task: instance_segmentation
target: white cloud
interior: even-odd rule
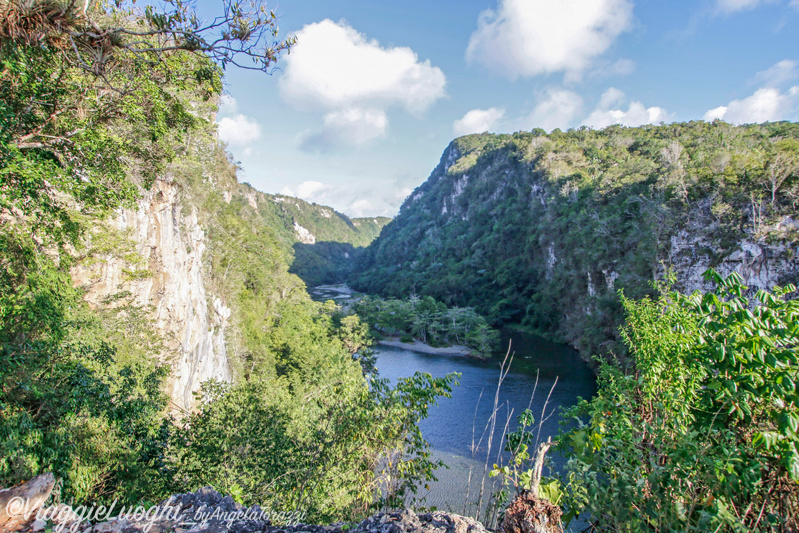
[[[711,122],[718,119],[719,120],[723,119],[724,116],[727,111],[728,107],[726,106],[719,106],[719,107],[708,110],[702,118],[706,121]]]
[[[344,211],[348,216],[357,217],[362,217],[386,215],[393,216],[398,212],[400,205],[414,189],[398,180],[385,180],[377,185],[373,183],[371,187],[365,187],[363,192],[354,192],[348,189],[351,195]]]
[[[403,200],[412,192],[412,188],[397,180],[384,180],[377,184],[373,182],[352,184],[353,183],[333,185],[311,180],[303,182],[292,188],[285,185],[279,193],[283,195],[297,197],[309,202],[330,206],[337,210],[346,214],[351,217],[361,217],[391,215],[395,214]]]
[[[361,198],[352,202],[348,207],[347,211],[354,217],[361,217],[366,216],[373,211],[374,207],[373,202],[365,198]]]
[[[564,129],[570,127],[583,108],[583,100],[577,93],[561,88],[551,88],[539,96],[539,100],[532,113],[522,120],[522,129],[528,129],[541,128],[548,131],[558,128]]]
[[[719,119],[732,123],[737,124],[784,120],[794,116],[799,106],[799,86],[794,86],[784,92],[772,87],[760,88],[751,95],[743,99],[731,101],[728,105],[715,108],[710,110],[704,115],[704,119],[708,121]]]
[[[323,113],[325,123],[320,131],[303,136],[304,143],[312,137],[316,143],[331,143],[335,145],[359,145],[384,135],[388,124],[387,109],[400,108],[412,114],[421,114],[445,94],[446,79],[444,73],[428,61],[421,61],[412,49],[405,47],[382,47],[376,40],[370,40],[344,22],[324,21],[304,26],[297,34],[298,44],[285,59],[284,73],[279,82],[281,96],[284,101],[298,110]],[[338,132],[344,135],[340,138],[333,136]]]
[[[794,8],[798,10],[799,10],[799,0],[791,0],[790,4],[789,5]]]
[[[328,113],[324,116],[324,122],[322,127],[319,131],[304,132],[300,137],[300,148],[305,151],[312,151],[325,152],[337,147],[356,146],[364,145],[371,141],[385,136],[388,128],[388,118],[385,112],[381,110],[352,108]]]
[[[488,109],[475,109],[468,112],[460,119],[453,122],[453,131],[456,136],[460,136],[475,133],[480,133],[492,130],[496,123],[504,117],[505,113],[505,109],[492,107]]]
[[[756,74],[753,79],[754,83],[761,84],[766,87],[779,87],[799,77],[799,63],[793,60],[785,59],[766,69]]]
[[[422,112],[445,94],[446,79],[442,71],[428,61],[420,62],[417,55],[408,47],[382,48],[377,41],[370,40],[345,23],[335,23],[329,19],[305,26],[297,35],[299,43],[285,59],[285,74],[280,81],[281,95],[285,101],[302,110],[325,110],[359,106],[385,107],[397,104],[412,112]]]
[[[233,117],[224,117],[218,121],[218,130],[220,139],[232,145],[246,145],[259,139],[261,135],[261,130],[259,124],[253,119],[241,114],[238,114]]]
[[[316,181],[305,181],[300,184],[297,188],[297,196],[304,199],[308,198],[312,198],[329,189],[330,187],[320,182]]]
[[[600,98],[599,109],[609,109],[616,105],[622,105],[626,100],[626,95],[621,91],[615,88],[611,87],[604,92]]]
[[[564,72],[573,75],[586,69],[592,60],[606,51],[620,34],[630,28],[632,21],[633,2],[627,0],[501,0],[497,11],[487,10],[480,14],[477,29],[471,36],[466,53],[467,61],[478,62],[512,79],[556,72]]]
[[[775,2],[774,0],[716,0],[716,7],[719,12],[727,14],[747,10],[753,9],[763,4]]]
[[[629,59],[623,59],[618,60],[612,64],[608,71],[609,74],[621,76],[626,76],[632,74],[635,70],[636,67],[635,62]]]
[[[660,107],[647,107],[639,101],[631,101],[626,111],[621,108],[627,100],[623,92],[614,88],[610,88],[603,93],[598,106],[583,122],[587,126],[599,129],[615,124],[627,126],[638,126],[646,124],[656,124],[669,121],[671,117],[667,111]],[[620,108],[613,109],[616,105]]]

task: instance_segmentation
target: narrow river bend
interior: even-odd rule
[[[458,356],[420,354],[400,348],[379,346],[375,349],[377,356],[377,366],[381,377],[387,378],[394,384],[398,378],[410,376],[418,370],[440,378],[451,372],[460,372],[459,386],[455,387],[451,398],[440,399],[438,406],[431,408],[429,417],[420,424],[423,434],[433,448],[435,458],[443,460],[450,468],[437,470],[439,481],[420,494],[426,497],[425,505],[461,513],[474,515],[487,458],[489,432],[486,427],[494,410],[494,400],[500,375],[500,360],[480,361]],[[509,432],[516,428],[516,416],[529,406],[535,415],[536,424],[533,429],[537,432],[546,402],[545,422],[540,427],[540,439],[558,434],[561,410],[576,404],[578,397],[589,398],[596,392],[595,377],[586,363],[569,347],[551,343],[530,335],[505,332],[502,344],[507,347],[510,339],[513,361],[499,391],[493,444],[488,461],[488,470],[496,462],[500,439],[509,416],[511,420]],[[485,476],[485,493],[492,480]],[[555,467],[561,462],[555,457]]]

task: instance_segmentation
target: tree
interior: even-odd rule
[[[799,174],[799,141],[795,139],[783,139],[775,143],[776,152],[767,165],[766,170],[767,189],[771,195],[771,205],[774,206],[777,192],[788,179]]]
[[[162,391],[170,368],[159,361],[158,346],[144,310],[120,305],[115,311],[89,310],[68,271],[90,246],[83,235],[117,207],[132,205],[142,190],[153,182],[184,147],[183,134],[203,123],[201,103],[221,92],[221,69],[249,55],[259,69],[266,69],[280,51],[289,49],[291,40],[255,53],[270,30],[277,31],[272,13],[246,11],[237,3],[226,2],[223,16],[204,26],[182,0],[167,1],[164,13],[147,7],[141,14],[126,8],[123,1],[113,3],[66,0],[0,0],[0,457],[1,485],[13,484],[47,469],[65,479],[64,497],[87,501],[154,499],[165,491],[163,461],[171,425],[165,414],[167,399]]]
[[[147,5],[143,10],[134,11],[126,0],[116,0],[112,4],[91,0],[1,0],[0,5],[0,37],[32,46],[44,44],[59,50],[65,60],[99,76],[115,66],[116,54],[123,50],[131,53],[137,59],[153,64],[171,52],[182,51],[203,54],[224,69],[228,65],[268,72],[281,53],[289,50],[296,41],[293,37],[277,42],[278,26],[274,11],[268,11],[260,0],[241,2],[234,0],[221,0],[222,13],[209,21],[201,20],[190,3],[183,0],[163,0],[163,11]]]

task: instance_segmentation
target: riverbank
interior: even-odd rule
[[[402,342],[399,336],[389,336],[384,339],[377,341],[377,345],[396,347],[420,353],[432,355],[453,355],[457,356],[470,357],[483,360],[488,359],[468,346],[460,345],[452,345],[444,347],[434,347],[415,339],[413,342]]]

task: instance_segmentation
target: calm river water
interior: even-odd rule
[[[487,463],[489,471],[498,458],[499,442],[509,416],[511,432],[516,426],[515,417],[528,407],[534,412],[536,423],[533,429],[537,434],[546,402],[545,422],[540,426],[540,439],[545,439],[558,433],[561,409],[574,405],[579,397],[588,398],[596,391],[595,378],[587,364],[569,347],[548,342],[533,336],[515,332],[503,334],[503,346],[511,342],[512,364],[499,389],[496,422],[492,450],[488,448],[489,425],[494,406],[501,360],[481,361],[455,356],[421,354],[398,348],[379,346],[375,349],[380,377],[389,378],[393,384],[400,377],[407,377],[420,370],[439,378],[451,372],[460,372],[459,386],[455,387],[451,398],[440,399],[439,405],[430,409],[430,416],[420,424],[423,434],[433,448],[435,457],[443,460],[450,468],[437,471],[438,481],[422,494],[426,497],[425,505],[474,516],[483,478],[485,482],[484,493],[488,493],[491,481],[484,473]],[[562,462],[553,457],[556,467]]]

